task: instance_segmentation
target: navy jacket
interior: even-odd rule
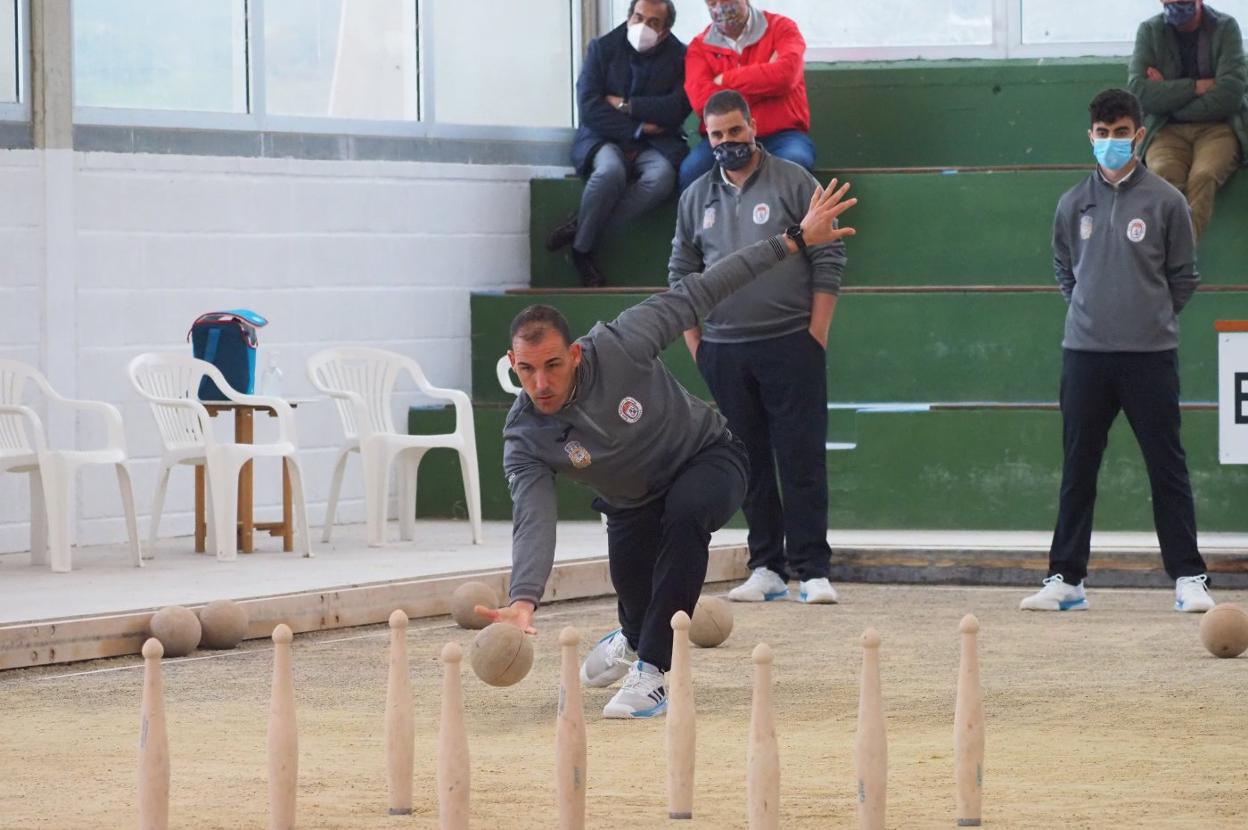
[[[590,42],[577,85],[580,122],[572,150],[572,161],[581,175],[588,175],[595,152],[606,142],[615,143],[627,152],[653,148],[662,154],[677,168],[688,151],[683,124],[691,110],[684,89],[685,45],[671,33],[648,53],[638,53],[627,40],[627,24],[622,25]],[[617,95],[630,101],[631,116],[614,109],[605,100],[606,95]],[[637,132],[644,121],[666,127],[666,132],[648,136]]]

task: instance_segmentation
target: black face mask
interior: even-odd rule
[[[731,171],[738,170],[748,165],[753,155],[755,148],[753,142],[723,142],[713,148],[713,154],[716,161],[722,168]]]

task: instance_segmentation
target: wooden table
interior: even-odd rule
[[[294,551],[293,536],[293,517],[289,469],[282,458],[283,498],[282,522],[255,523],[253,507],[253,478],[252,461],[248,461],[240,470],[237,516],[238,548],[243,553],[254,553],[254,534],[256,530],[268,532],[272,537],[283,537],[283,552]],[[254,414],[260,412],[276,417],[275,411],[269,407],[223,401],[201,401],[210,416],[214,418],[222,412],[232,412],[234,416],[234,442],[241,444],[254,444]],[[205,493],[204,465],[195,465],[195,552],[204,553],[206,548]],[[292,409],[313,399],[285,399]]]

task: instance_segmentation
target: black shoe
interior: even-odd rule
[[[557,251],[569,245],[574,241],[578,228],[578,223],[576,215],[572,214],[562,223],[553,228],[546,237],[545,246],[546,250],[552,252]]]
[[[606,285],[606,280],[590,253],[585,253],[572,249],[572,262],[578,273],[582,286],[589,288],[598,288]]]

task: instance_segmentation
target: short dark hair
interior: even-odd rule
[[[526,343],[533,344],[539,342],[545,337],[547,332],[553,330],[560,335],[565,345],[571,345],[572,339],[569,325],[563,314],[557,309],[551,306],[542,304],[534,304],[525,308],[513,318],[510,328],[510,339],[513,343],[517,336]]]
[[[1143,124],[1143,111],[1138,98],[1128,90],[1119,88],[1105,89],[1094,97],[1089,106],[1090,126],[1099,123],[1109,124],[1129,116],[1137,129]]]
[[[676,18],[676,8],[673,0],[648,0],[651,2],[661,2],[665,5],[667,10],[666,29],[670,30],[673,28]],[[631,18],[638,0],[631,0],[628,15]]]
[[[712,115],[725,115],[735,111],[740,111],[747,122],[751,117],[750,108],[744,97],[737,90],[725,89],[713,94],[708,100],[704,108],[703,115],[703,120]]]

